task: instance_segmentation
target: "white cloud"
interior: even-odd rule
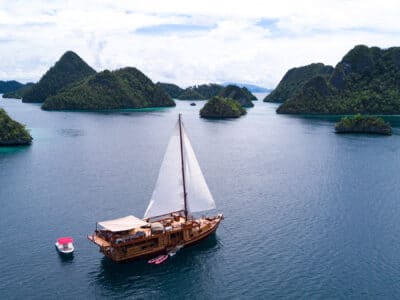
[[[349,49],[360,43],[385,47],[399,45],[400,24],[397,19],[400,14],[400,4],[394,1],[290,1],[282,0],[278,2],[254,1],[191,1],[187,0],[151,1],[111,1],[70,1],[65,4],[61,1],[14,1],[0,2],[0,53],[2,60],[0,67],[0,79],[15,79],[25,81],[35,81],[67,50],[75,51],[97,70],[118,68],[125,66],[136,66],[154,80],[174,82],[184,86],[200,83],[222,81],[238,81],[258,84],[272,88],[289,68],[315,62],[336,64]]]

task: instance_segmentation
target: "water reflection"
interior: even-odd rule
[[[207,239],[200,243],[191,247],[181,249],[175,256],[171,257],[164,263],[160,265],[147,264],[147,259],[142,259],[138,261],[119,263],[114,262],[104,256],[101,261],[99,272],[93,272],[88,276],[93,277],[93,282],[106,293],[127,288],[126,289],[138,296],[135,292],[139,291],[148,297],[150,294],[159,295],[165,291],[165,285],[168,286],[169,292],[176,287],[176,282],[184,280],[199,282],[209,280],[209,276],[205,266],[209,263],[207,260],[213,260],[213,253],[216,254],[221,245],[214,234]]]
[[[60,135],[67,137],[75,137],[82,136],[84,135],[84,131],[80,129],[77,129],[65,128],[58,131]]]
[[[23,151],[29,150],[30,145],[26,145],[28,146],[8,146],[4,147],[0,146],[0,154],[3,153],[15,153]]]
[[[58,251],[57,251],[59,258],[59,262],[60,260],[61,264],[71,264],[74,258],[74,253],[66,254],[61,253]]]

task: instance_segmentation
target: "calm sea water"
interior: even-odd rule
[[[392,299],[400,296],[400,175],[400,142],[399,129],[390,137],[367,135],[336,135],[333,130],[334,118],[310,118],[275,115],[276,105],[258,101],[245,117],[235,120],[206,121],[197,116],[203,102],[192,108],[188,102],[179,101],[177,107],[158,110],[91,113],[87,112],[45,112],[38,105],[0,99],[0,104],[12,117],[28,126],[34,138],[33,146],[0,150],[0,299],[54,299],[151,298],[236,299],[285,298],[300,299],[333,298]],[[95,222],[131,214],[142,216],[150,198],[169,137],[177,119],[177,113],[182,111],[185,125],[219,210],[226,216],[216,236],[197,246],[183,250],[160,266],[148,265],[145,261],[117,264],[105,259],[85,237],[94,230]],[[76,251],[73,259],[66,260],[59,256],[54,247],[55,238],[65,235],[74,236]],[[395,126],[400,126],[398,119],[392,116]]]

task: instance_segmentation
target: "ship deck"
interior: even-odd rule
[[[94,243],[101,247],[108,247],[112,245],[107,241],[101,238],[95,234],[91,235],[88,235],[87,238]]]
[[[91,241],[97,245],[102,248],[117,246],[115,242],[116,240],[137,234],[139,232],[144,235],[142,237],[133,239],[136,242],[142,240],[146,240],[151,238],[156,237],[167,232],[173,233],[182,231],[185,228],[191,228],[195,232],[201,232],[208,229],[214,225],[217,220],[208,218],[191,219],[187,221],[184,217],[180,216],[179,218],[169,217],[160,220],[156,220],[148,223],[152,224],[157,223],[161,223],[164,229],[163,232],[156,233],[152,233],[151,228],[135,228],[130,230],[123,233],[105,233],[101,231],[97,231],[92,235],[88,235],[87,238]],[[129,242],[130,244],[133,240]]]

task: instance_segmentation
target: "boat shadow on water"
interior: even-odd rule
[[[171,257],[163,264],[157,265],[147,263],[148,259],[141,259],[136,261],[120,262],[115,262],[105,257],[101,260],[99,272],[90,274],[90,276],[94,276],[93,282],[100,287],[112,290],[130,285],[140,285],[158,280],[160,276],[171,276],[168,274],[173,274],[193,270],[203,269],[204,260],[212,256],[221,246],[217,236],[213,234],[200,243],[180,250],[176,255]]]
[[[59,257],[60,263],[63,264],[71,264],[73,262],[74,258],[74,253],[66,254],[62,254],[64,253],[57,252]]]

